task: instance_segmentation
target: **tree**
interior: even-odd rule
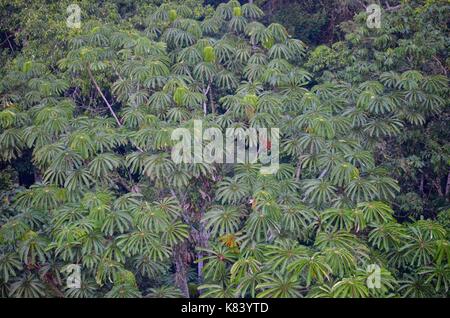
[[[290,37],[281,23],[261,24],[264,12],[255,5],[232,0],[212,8],[168,2],[126,22],[101,23],[94,16],[83,23],[81,31],[70,33],[56,66],[53,62],[20,54],[11,60],[0,83],[0,131],[1,159],[6,165],[30,152],[35,178],[32,186],[25,188],[6,183],[0,231],[0,275],[3,296],[14,297],[249,297],[344,297],[445,296],[448,291],[448,228],[433,220],[397,221],[396,199],[401,189],[390,170],[392,162],[381,159],[387,141],[400,139],[404,129],[440,112],[445,107],[446,79],[415,70],[384,70],[377,77],[344,82],[340,76],[349,76],[351,70],[329,67],[337,77],[329,79],[314,58],[322,58],[321,47],[308,56],[304,42]],[[202,119],[203,128],[279,128],[281,133],[280,166],[277,172],[268,176],[260,173],[261,164],[176,163],[171,159],[172,131],[178,127],[193,132],[195,119]],[[61,272],[70,263],[82,266],[82,288],[66,288]],[[367,287],[368,265],[378,264],[383,281],[381,290]],[[273,147],[269,135],[263,147]],[[417,288],[416,279],[423,279],[423,288]]]

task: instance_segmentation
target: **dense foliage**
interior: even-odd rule
[[[196,1],[155,3],[118,1],[104,2],[99,8],[81,0],[82,18],[81,30],[65,27],[65,4],[34,6],[18,0],[2,5],[4,42],[0,86],[0,192],[0,296],[5,297],[444,297],[448,296],[450,277],[450,173],[450,154],[448,124],[448,5],[443,1],[407,1],[383,13],[382,29],[368,29],[365,11],[342,25],[345,40],[309,49],[303,41],[294,39],[280,23],[264,23],[264,13],[256,4],[231,1],[212,8]],[[182,127],[192,129],[194,119],[202,119],[204,127],[276,127],[280,129],[280,168],[273,176],[260,174],[260,164],[176,164],[171,160],[172,130]],[[72,264],[81,265],[82,288],[67,288],[65,269]],[[367,269],[374,264],[381,268],[381,288],[370,288],[366,281],[374,274]],[[6,44],[11,35],[16,34],[14,43]]]

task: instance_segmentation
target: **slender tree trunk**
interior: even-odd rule
[[[189,299],[189,291],[187,278],[188,270],[188,255],[187,242],[183,242],[174,247],[174,251],[175,271],[176,269],[175,276],[175,283],[185,297]]]
[[[97,82],[94,77],[90,68],[89,65],[86,65],[88,73],[89,76],[97,91],[100,95],[103,100],[106,104],[110,112],[115,119],[117,124],[121,127],[123,126],[121,122],[112,108],[111,104],[108,101],[101,90]],[[133,145],[141,152],[143,152],[143,149],[142,149],[138,146],[134,144]]]
[[[212,87],[209,91],[209,97],[211,110],[214,115],[216,112],[216,107],[214,101],[212,89]]]
[[[422,195],[424,195],[424,174],[422,174],[421,177],[420,184],[419,188]]]
[[[112,108],[112,107],[104,95],[95,79],[89,66],[88,64],[86,67],[90,78],[96,89],[106,104],[109,110],[115,119],[118,125],[121,126],[122,126],[122,124]]]
[[[446,196],[449,195],[450,191],[450,171],[447,176],[447,180],[446,184],[445,193]]]
[[[300,157],[297,164],[297,166],[295,174],[295,180],[298,181],[299,181],[300,177],[301,177],[302,169],[302,160]]]
[[[438,176],[437,179],[434,180],[433,183],[439,195],[439,196],[443,196],[444,195],[441,188],[440,182],[440,178]]]

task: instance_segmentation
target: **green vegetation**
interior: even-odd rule
[[[313,14],[297,24],[311,27],[300,32],[288,30],[282,25],[282,10],[267,15],[256,4],[234,1],[207,6],[198,1],[106,1],[99,5],[80,0],[81,29],[66,27],[68,1],[1,1],[0,136],[0,297],[448,297],[450,280],[450,144],[448,96],[449,42],[447,23],[450,7],[446,1],[388,1],[380,29],[368,29],[365,10],[339,25],[339,35],[319,33],[338,12],[358,12],[345,2],[322,20],[315,18],[314,12],[331,12],[327,2],[304,1],[297,9]],[[260,164],[176,164],[171,160],[172,130],[182,127],[192,129],[195,118],[203,120],[203,128],[272,127],[280,128],[280,168],[273,176],[260,174]],[[81,266],[81,288],[66,287],[67,267],[73,263]],[[372,264],[380,267],[380,287],[372,288],[367,282],[373,278]]]

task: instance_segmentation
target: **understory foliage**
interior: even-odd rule
[[[0,219],[0,296],[5,297],[447,297],[450,280],[449,210],[425,214],[409,212],[399,206],[399,198],[411,192],[411,184],[399,184],[401,164],[394,156],[412,156],[416,152],[403,140],[414,135],[425,144],[433,141],[447,150],[436,173],[445,183],[443,171],[448,171],[448,134],[430,126],[448,123],[448,84],[446,73],[422,64],[440,53],[418,49],[419,33],[407,26],[415,19],[436,25],[434,12],[443,12],[446,7],[436,2],[406,4],[400,11],[386,12],[387,21],[380,30],[366,28],[365,17],[357,16],[345,41],[332,48],[321,46],[310,52],[301,40],[292,38],[280,23],[262,24],[264,12],[254,4],[233,1],[219,4],[216,9],[171,2],[147,10],[140,17],[121,23],[94,16],[83,20],[81,28],[67,33],[57,61],[31,57],[27,49],[10,60],[0,79],[1,214]],[[259,164],[176,164],[171,160],[172,130],[182,127],[192,129],[194,120],[202,119],[204,128],[280,128],[280,168],[274,175],[261,175]],[[28,160],[34,179],[30,187],[15,184],[15,163]],[[81,265],[81,288],[66,288],[66,270],[71,263]],[[374,264],[381,268],[380,288],[370,288],[367,282],[375,274],[367,269]],[[448,34],[435,32],[443,51],[448,43]],[[397,20],[409,14],[412,20],[400,26]],[[445,189],[439,207],[449,207]],[[428,140],[418,133],[428,131],[432,137]]]

